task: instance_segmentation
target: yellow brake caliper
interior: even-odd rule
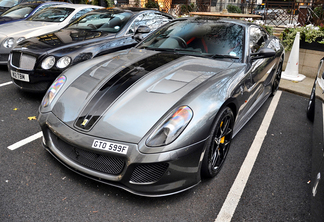
[[[221,144],[224,144],[225,140],[225,136],[223,136],[220,141]],[[223,120],[220,125],[221,128],[223,124]]]

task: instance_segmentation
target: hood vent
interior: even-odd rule
[[[141,78],[150,72],[184,55],[179,55],[159,53],[139,61],[125,68],[118,73],[106,82],[103,86],[90,101],[86,106],[79,117],[76,121],[76,126],[80,128],[85,130],[89,130],[95,123],[107,108],[121,95],[126,91]]]

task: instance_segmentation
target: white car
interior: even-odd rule
[[[64,27],[82,15],[86,13],[95,9],[104,8],[100,6],[89,5],[75,4],[63,4],[54,7],[50,7],[43,10],[37,13],[28,19],[26,20],[13,23],[9,23],[0,25],[0,64],[6,65],[7,63],[10,51],[20,42],[28,38],[43,35],[52,32],[56,31]]]

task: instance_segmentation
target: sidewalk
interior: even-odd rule
[[[306,77],[303,81],[299,82],[296,82],[283,79],[280,80],[279,89],[285,91],[297,94],[302,96],[309,97],[314,83],[314,79],[312,78]]]

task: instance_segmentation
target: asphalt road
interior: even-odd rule
[[[5,67],[0,68],[0,198],[0,221],[134,221],[215,221],[221,209],[254,139],[272,99],[271,97],[234,139],[226,161],[220,173],[213,180],[203,180],[199,185],[192,189],[176,195],[158,198],[139,197],[117,188],[95,182],[78,175],[65,168],[43,149],[39,138],[15,150],[8,149],[9,146],[39,132],[40,128],[36,120],[28,117],[37,116],[37,112],[42,96],[20,92],[13,84],[1,85],[10,81],[10,77]],[[231,221],[309,221],[311,190],[310,184],[311,132],[311,123],[307,120],[305,112],[307,104],[307,98],[285,92],[282,92],[279,102],[252,170]]]

